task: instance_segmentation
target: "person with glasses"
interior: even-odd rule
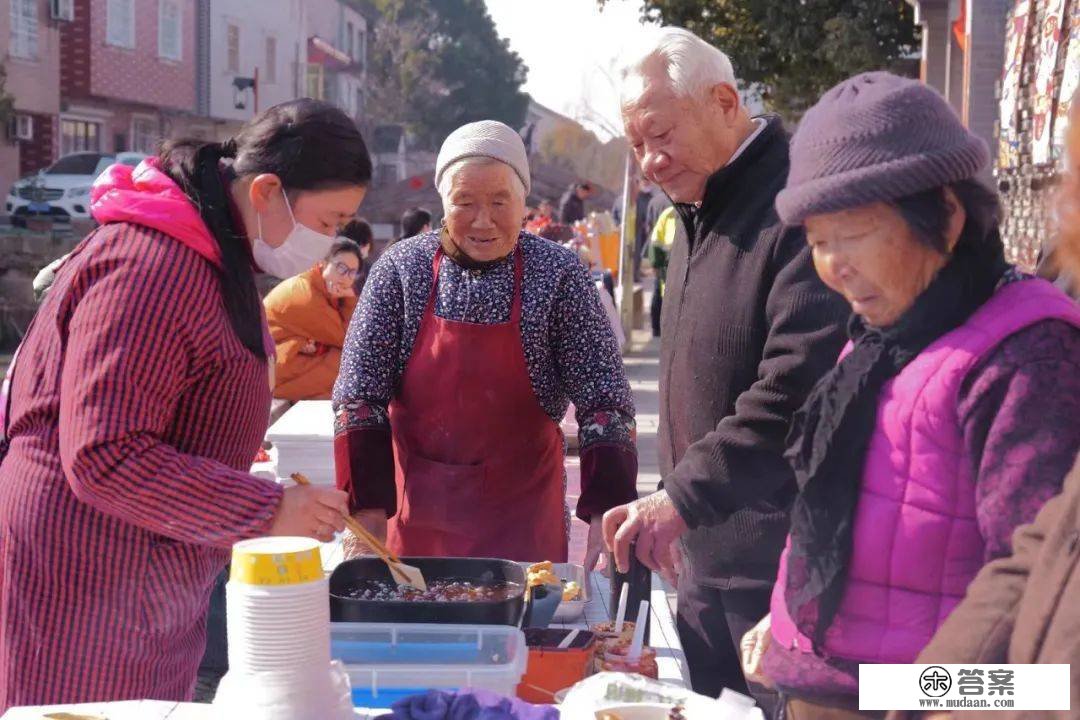
[[[347,223],[339,232],[339,238],[353,240],[360,247],[363,260],[353,283],[354,292],[359,299],[372,264],[379,257],[375,249],[373,228],[366,220],[358,218]]]
[[[268,323],[276,346],[274,397],[293,401],[329,398],[337,375],[346,332],[357,303],[357,295],[354,285],[364,268],[363,250],[356,241],[339,236],[325,259],[306,271],[284,281],[272,290],[264,300]]]

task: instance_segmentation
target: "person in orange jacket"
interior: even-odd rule
[[[276,363],[274,397],[293,401],[329,398],[337,376],[346,332],[357,302],[354,281],[363,267],[363,254],[359,245],[351,239],[340,238],[332,247],[326,259],[308,270],[281,283],[268,294],[264,301],[269,327],[276,346]]]

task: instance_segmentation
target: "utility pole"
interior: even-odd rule
[[[619,303],[620,319],[627,342],[625,348],[630,349],[634,318],[634,280],[633,273],[635,245],[636,207],[635,197],[636,187],[634,180],[634,159],[629,149],[626,155],[622,204],[622,221],[620,231],[619,276]]]

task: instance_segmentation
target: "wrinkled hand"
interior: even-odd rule
[[[353,518],[372,534],[385,544],[387,532],[387,519],[384,510],[374,509],[376,510],[362,510],[353,514]],[[347,559],[375,554],[373,549],[365,542],[359,538],[350,530],[346,529],[342,537],[344,556]]]
[[[676,565],[671,551],[672,543],[680,538],[687,530],[687,525],[682,519],[666,491],[662,490],[631,503],[614,508],[606,513],[603,520],[603,533],[606,546],[614,555],[617,569],[625,574],[629,569],[630,545],[636,541],[636,556],[649,569],[669,577],[675,573]]]
[[[603,548],[603,518],[599,515],[591,517],[587,539],[586,550],[584,561],[584,569],[587,576],[595,570],[599,562]]]
[[[328,542],[332,540],[335,533],[344,530],[347,512],[348,494],[332,488],[299,485],[285,488],[279,506],[267,534],[274,536],[302,536],[315,538],[321,542]]]
[[[670,552],[672,560],[672,567],[663,569],[660,574],[662,578],[674,588],[678,589],[679,583],[679,579],[683,572],[683,559],[681,542],[677,539],[671,543]]]
[[[772,681],[763,673],[763,658],[772,640],[771,629],[771,614],[765,616],[760,622],[743,636],[740,646],[741,663],[744,675],[748,681],[757,683],[766,687],[773,687]]]

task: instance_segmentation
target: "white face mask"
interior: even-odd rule
[[[296,275],[308,269],[326,256],[336,237],[322,234],[296,221],[287,196],[282,189],[287,209],[293,224],[293,228],[279,247],[271,247],[262,239],[261,214],[257,214],[258,233],[253,242],[253,256],[256,263],[263,272],[282,279]]]

